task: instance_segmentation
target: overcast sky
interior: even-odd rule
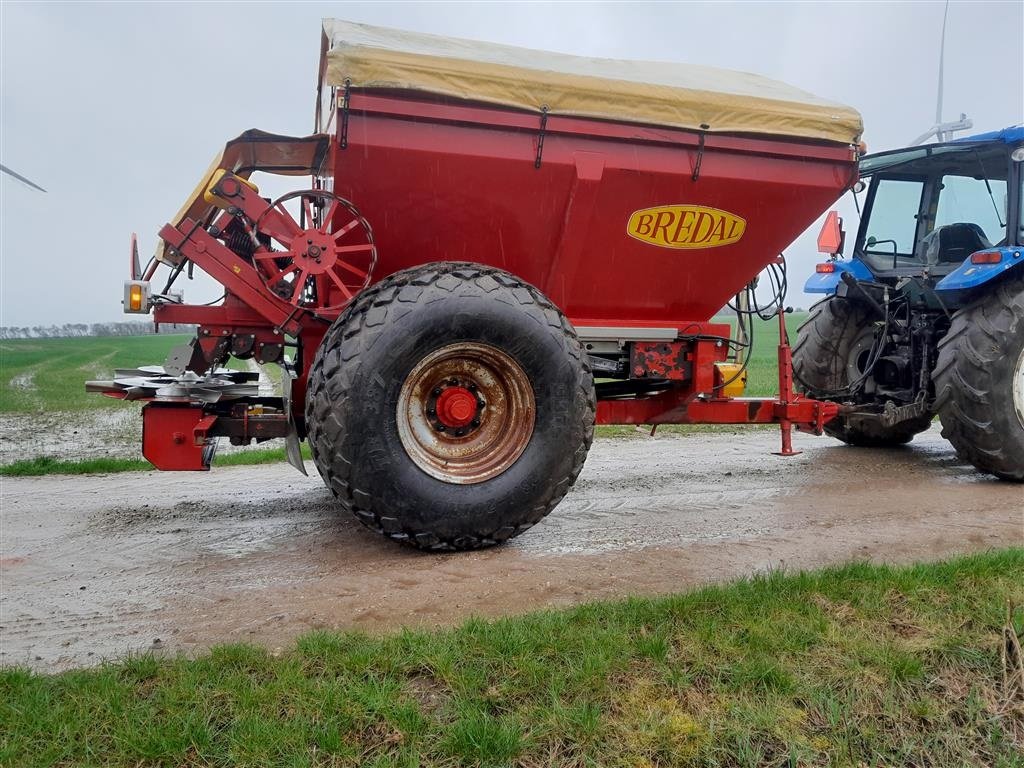
[[[0,0],[2,71],[0,115],[0,162],[48,189],[45,195],[3,175],[0,185],[0,325],[27,325],[118,320],[130,231],[138,231],[144,256],[152,252],[157,230],[174,214],[220,145],[250,127],[296,136],[311,133],[321,17],[329,17],[598,57],[653,59],[710,65],[759,73],[854,107],[862,113],[871,152],[906,144],[929,127],[934,117],[942,3],[455,3],[22,3]],[[978,132],[1024,122],[1023,0],[1004,2],[953,2],[946,41],[945,120],[968,112]],[[799,287],[815,263],[814,228],[788,250],[791,283]],[[188,300],[213,299],[212,286],[185,286]],[[790,304],[809,304],[797,287],[791,294]]]

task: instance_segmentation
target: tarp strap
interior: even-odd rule
[[[701,124],[701,131],[698,137],[698,152],[692,175],[692,181],[696,182],[699,178],[705,145],[706,130],[710,127],[708,124]]]
[[[541,166],[543,149],[546,129],[548,114],[548,105],[543,105],[541,109],[540,129],[538,136],[537,152],[534,166],[538,170]]]
[[[347,78],[344,81],[344,86],[342,106],[341,124],[339,134],[340,149],[346,149],[348,142],[349,109],[350,105],[350,100],[351,80]]]

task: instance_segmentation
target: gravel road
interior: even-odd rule
[[[469,615],[497,615],[635,594],[659,594],[776,568],[798,569],[856,560],[903,562],[1024,543],[1024,486],[998,482],[962,465],[934,428],[903,450],[851,449],[831,439],[797,435],[800,457],[774,457],[778,438],[775,431],[597,440],[576,487],[546,521],[503,547],[474,553],[422,554],[383,540],[339,512],[311,466],[309,479],[285,465],[227,468],[204,474],[134,473],[100,476],[3,479],[0,489],[0,662],[55,670],[145,649],[190,653],[220,642],[250,641],[280,649],[299,634],[318,628],[360,628],[373,631],[452,624]]]

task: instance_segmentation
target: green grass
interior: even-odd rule
[[[0,765],[99,764],[109,765],[412,766],[1021,766],[1024,762],[1024,702],[1009,700],[1002,688],[1000,648],[1007,601],[1024,602],[1024,548],[936,563],[896,569],[859,564],[812,573],[768,576],[662,599],[633,599],[491,621],[473,619],[453,630],[386,635],[312,633],[278,656],[245,644],[219,647],[196,659],[137,656],[91,669],[48,676],[14,668],[0,671]]]
[[[85,380],[109,377],[115,368],[162,363],[172,347],[188,340],[186,335],[155,335],[134,337],[96,337],[53,339],[0,340],[0,413],[25,414],[47,411],[73,412],[102,408],[127,407],[119,401],[84,392]],[[756,322],[754,355],[749,368],[748,395],[773,395],[777,389],[776,354],[778,330],[776,321],[760,322]],[[798,325],[807,314],[795,314],[787,317],[787,326],[794,341]]]
[[[131,368],[143,365],[161,365],[172,347],[188,340],[188,335],[152,335],[132,337],[98,337],[6,340],[0,341],[0,413],[25,414],[54,411],[75,412],[106,408],[131,407],[113,399],[84,392],[84,381],[111,378],[115,368]]]
[[[100,458],[76,460],[61,460],[51,456],[42,456],[35,458],[17,461],[4,465],[0,465],[0,476],[21,477],[51,475],[76,475],[138,471],[151,471],[153,467],[147,460],[139,458]],[[284,447],[248,450],[234,453],[224,453],[216,455],[212,466],[217,467],[279,463],[287,461]],[[309,447],[302,443],[301,449],[304,460],[310,458]]]
[[[138,403],[128,403],[84,392],[84,380],[110,377],[115,367],[133,367],[146,364],[161,364],[172,347],[188,340],[183,334],[137,337],[11,340],[0,342],[0,414],[28,415],[45,412],[73,413],[102,408],[138,408]],[[116,458],[65,460],[50,456],[39,456],[0,466],[0,476],[29,476],[49,474],[81,474],[146,470],[152,466],[141,458]],[[754,354],[749,365],[747,395],[770,396],[777,392],[777,361],[778,327],[776,321],[760,322],[756,322]],[[216,466],[284,461],[283,449],[250,451],[217,457]],[[660,434],[688,434],[713,432],[736,433],[753,427],[728,425],[669,425],[658,428]],[[597,427],[598,437],[619,437],[637,435],[636,427]],[[792,341],[806,314],[787,315],[787,325]],[[234,367],[244,365],[243,361],[231,360]],[[276,367],[268,366],[268,374],[275,375]]]
[[[51,456],[40,456],[0,465],[0,476],[19,477],[51,475],[75,475],[152,470],[152,465],[144,459],[114,458],[107,457],[77,460],[61,460]]]

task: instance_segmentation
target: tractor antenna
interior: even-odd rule
[[[949,0],[945,1],[939,56],[937,86],[937,101],[935,119],[931,128],[912,142],[911,146],[921,144],[933,137],[940,143],[951,139],[954,132],[970,129],[973,125],[973,121],[967,117],[966,113],[961,113],[960,120],[946,123],[942,122],[943,93],[944,89],[944,54],[949,5]]]
[[[29,186],[37,190],[45,193],[46,190],[25,177],[21,175],[1,164],[0,165],[0,172],[7,174]]]

